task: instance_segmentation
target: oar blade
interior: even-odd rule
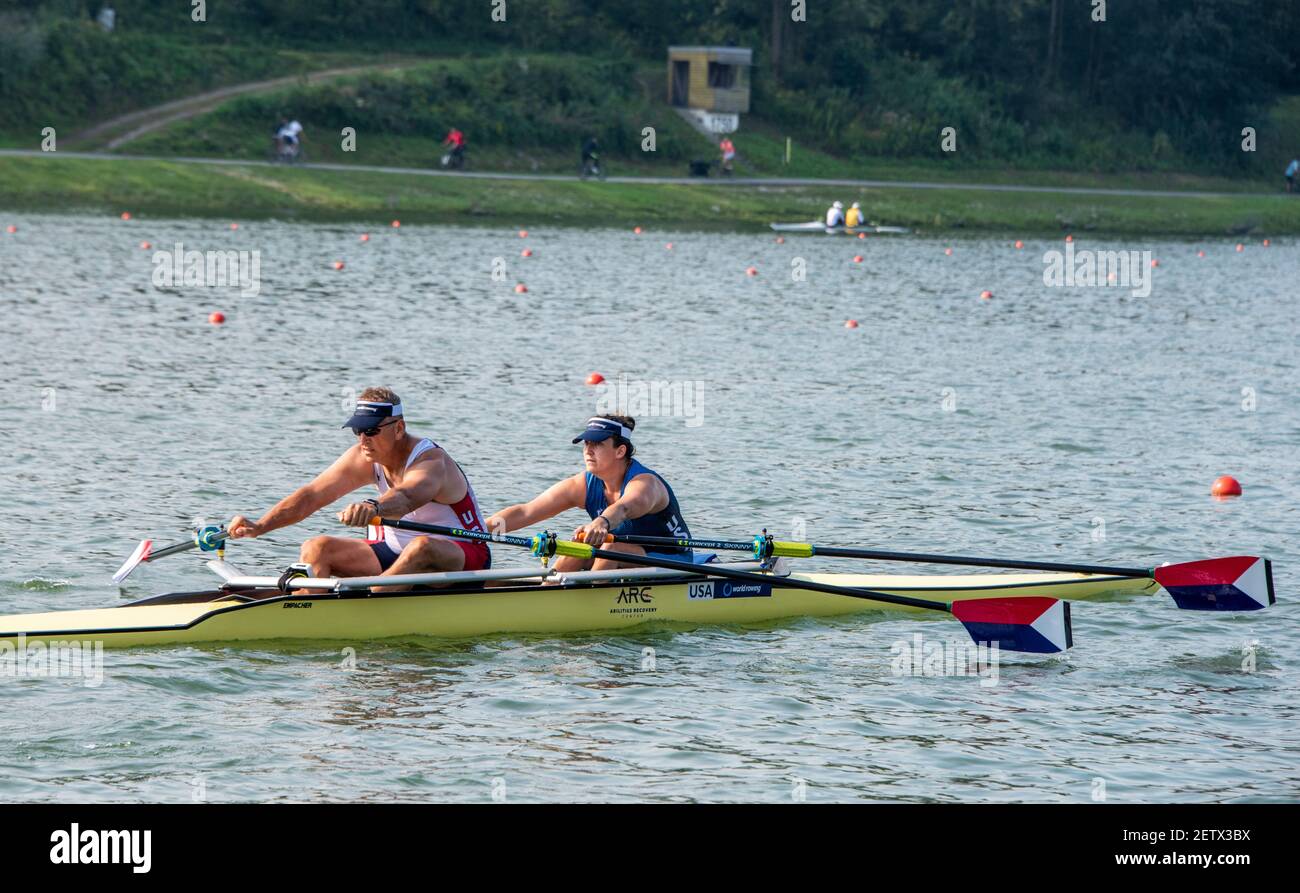
[[[1253,556],[1235,556],[1165,566],[1155,569],[1154,578],[1173,598],[1179,608],[1186,610],[1225,611],[1241,611],[1260,610],[1274,604],[1276,600],[1270,560]]]
[[[148,559],[152,546],[152,541],[145,539],[139,544],[131,555],[113,575],[112,579],[115,584],[120,584],[132,573],[137,566]]]
[[[952,615],[960,620],[977,643],[996,643],[1000,649],[1031,653],[1060,653],[1073,645],[1069,602],[1049,597],[1019,597],[960,600],[952,604]]]

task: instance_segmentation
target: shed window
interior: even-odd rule
[[[714,62],[708,62],[708,83],[711,88],[733,88],[736,84],[736,66]]]

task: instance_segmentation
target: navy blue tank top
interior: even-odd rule
[[[690,532],[683,518],[672,488],[662,476],[633,459],[630,464],[619,491],[621,497],[629,481],[641,474],[653,475],[664,484],[668,494],[668,504],[660,511],[637,518],[626,520],[610,531],[616,535],[631,535],[678,538],[690,538]],[[590,472],[585,474],[586,484],[586,495],[585,508],[591,518],[595,518],[608,507],[604,482]],[[646,550],[652,553],[669,553],[681,556],[692,556],[692,550],[688,548],[676,548],[654,547]]]

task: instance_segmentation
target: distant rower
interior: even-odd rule
[[[834,227],[843,226],[845,221],[842,202],[836,200],[826,214],[826,226],[829,228]]]
[[[651,551],[624,543],[603,544],[606,534],[687,538],[691,537],[671,487],[660,475],[633,458],[634,448],[630,439],[635,421],[619,414],[590,418],[585,429],[572,443],[582,443],[586,470],[559,481],[528,503],[510,506],[487,519],[488,531],[499,534],[527,527],[571,509],[584,508],[592,521],[574,530],[574,538],[607,550],[690,562],[692,557],[691,549]],[[590,568],[596,570],[635,566],[599,558],[593,563],[562,556],[553,563],[557,570],[570,572]]]
[[[848,211],[846,216],[845,223],[846,227],[852,228],[861,226],[865,224],[865,218],[860,208],[860,202],[854,202]]]
[[[352,415],[342,427],[351,428],[359,440],[311,482],[281,500],[256,522],[237,514],[228,525],[229,538],[254,537],[298,523],[330,503],[366,485],[375,485],[380,497],[347,505],[337,516],[342,523],[363,528],[377,517],[485,531],[480,510],[466,476],[448,453],[431,440],[407,433],[402,404],[396,393],[384,387],[363,390]],[[301,546],[300,561],[310,564],[313,577],[387,575],[436,571],[480,570],[490,567],[490,554],[486,544],[465,542],[383,527],[383,539],[372,542],[355,537],[316,536]]]

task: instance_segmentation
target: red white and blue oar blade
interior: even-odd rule
[[[1022,598],[998,598],[962,600],[954,602],[951,609],[953,616],[960,620],[977,643],[996,643],[1000,649],[1033,653],[1060,653],[1073,645],[1069,602],[1047,597],[1027,597]]]
[[[143,540],[131,555],[113,575],[113,582],[119,584],[131,574],[137,566],[149,558],[152,546],[152,540]]]
[[[1270,560],[1253,556],[1236,556],[1163,566],[1154,570],[1154,578],[1172,596],[1179,608],[1190,610],[1225,611],[1245,611],[1262,609],[1276,602]]]

